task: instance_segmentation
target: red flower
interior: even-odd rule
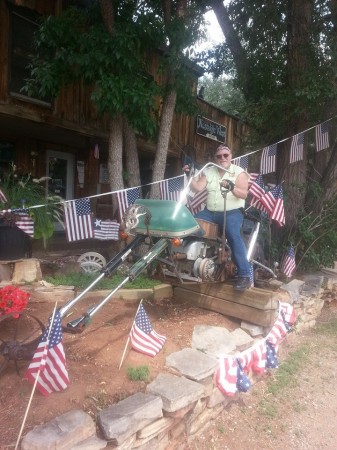
[[[30,294],[12,285],[8,285],[0,290],[0,315],[12,314],[14,318],[18,318],[20,312],[24,310],[27,305],[28,301],[30,297]]]

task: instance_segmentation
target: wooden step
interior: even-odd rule
[[[242,292],[235,291],[232,285],[220,283],[193,283],[189,284],[185,284],[174,287],[174,298],[181,299],[201,308],[209,310],[240,319],[258,325],[266,327],[272,326],[277,317],[278,303],[278,297],[277,292],[273,291],[256,288],[252,288]]]

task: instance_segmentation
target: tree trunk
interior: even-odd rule
[[[122,173],[123,169],[122,158],[123,132],[123,120],[120,114],[118,116],[110,120],[110,129],[108,145],[108,150],[109,154],[108,159],[108,167],[111,190],[113,191],[118,190],[124,189],[124,183]]]
[[[160,124],[155,160],[153,166],[153,170],[152,181],[158,181],[164,179],[166,165],[167,155],[172,123],[176,102],[177,95],[175,90],[173,89],[165,96],[163,104]],[[151,185],[150,198],[159,198],[159,188],[158,183]]]
[[[127,174],[127,183],[128,187],[140,186],[141,184],[140,172],[139,159],[138,155],[136,137],[134,131],[125,117],[123,120],[123,138],[125,154],[125,162]]]

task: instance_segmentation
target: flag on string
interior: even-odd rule
[[[117,192],[117,200],[119,211],[120,220],[123,220],[122,219],[127,208],[133,204],[137,199],[141,198],[141,192],[139,187],[136,187],[132,188]]]
[[[166,340],[166,337],[157,333],[153,328],[145,310],[145,309],[141,303],[138,311],[130,333],[130,338],[133,349],[142,353],[146,355],[154,357],[162,348]]]
[[[260,170],[261,174],[267,174],[273,172],[275,172],[276,168],[276,160],[277,148],[277,144],[273,144],[264,148],[263,148],[260,166]]]
[[[263,374],[265,370],[266,358],[266,347],[265,340],[263,340],[263,341],[255,345],[252,349],[252,355],[251,360],[250,367],[253,372],[257,374]]]
[[[265,207],[270,207],[269,215],[271,219],[272,219],[279,223],[280,226],[284,226],[285,222],[284,209],[283,192],[282,185],[277,185],[268,192],[268,196],[266,201],[266,195],[261,201]]]
[[[294,247],[291,245],[288,249],[282,260],[281,266],[281,270],[287,277],[291,277],[296,268],[295,257]]]
[[[15,213],[15,225],[20,229],[31,237],[34,237],[34,221],[32,217],[30,217],[28,213],[23,210],[20,211],[22,212],[19,212]]]
[[[69,384],[69,380],[62,340],[61,316],[60,311],[56,311],[54,317],[52,325],[51,323],[52,317],[49,318],[49,323],[41,338],[40,342],[33,356],[33,358],[26,372],[25,376],[30,382],[34,383],[39,371],[39,377],[37,381],[37,387],[42,394],[46,396],[53,392],[57,392],[66,389]],[[49,332],[50,326],[52,331]]]
[[[88,198],[83,198],[71,201],[64,203],[65,226],[67,238],[69,242],[80,240],[89,239],[94,237],[91,211],[90,202]]]
[[[330,147],[330,146],[329,142],[328,121],[325,122],[321,124],[320,124],[315,127],[316,148],[317,152],[325,149]]]
[[[238,363],[237,359],[233,356],[220,357],[220,363],[215,375],[216,384],[220,391],[226,395],[230,396],[234,396],[237,390],[237,383]]]
[[[299,161],[303,160],[303,156],[304,138],[304,133],[299,133],[293,137],[290,152],[290,164]]]
[[[1,189],[0,190],[0,200],[2,203],[6,203],[7,201],[7,199],[5,195]]]
[[[268,341],[266,341],[266,368],[278,368],[278,360],[276,347],[271,343]]]
[[[280,302],[280,310],[283,316],[283,318],[286,322],[292,326],[295,322],[296,320],[296,313],[294,308],[291,304],[284,302]]]
[[[116,221],[95,219],[94,224],[94,238],[100,240],[118,240],[119,238],[119,232],[120,224]]]
[[[237,381],[236,386],[238,391],[242,392],[246,392],[250,389],[251,385],[251,383],[248,377],[244,371],[239,360],[237,359],[238,366],[237,369]]]
[[[189,194],[187,197],[187,206],[193,215],[195,214],[203,209],[206,203],[207,199],[207,190],[206,188],[202,190],[202,191],[194,193],[193,197]]]
[[[245,170],[248,170],[249,159],[248,155],[244,155],[233,159],[232,162],[234,164],[238,166],[239,166]]]
[[[185,182],[185,177],[186,176],[182,175],[170,179],[166,179],[160,182],[159,181],[160,196],[162,200],[172,200],[179,201],[181,192],[184,188]]]

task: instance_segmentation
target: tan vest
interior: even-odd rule
[[[207,209],[211,211],[224,211],[224,199],[221,194],[220,187],[220,181],[223,179],[227,179],[235,183],[238,175],[245,171],[241,167],[231,164],[228,170],[231,171],[225,173],[223,177],[220,176],[219,172],[217,167],[211,167],[205,171],[206,178],[207,182],[207,189],[208,193],[207,200]],[[245,200],[235,197],[232,192],[228,192],[226,200],[226,211],[240,208],[245,206]]]

